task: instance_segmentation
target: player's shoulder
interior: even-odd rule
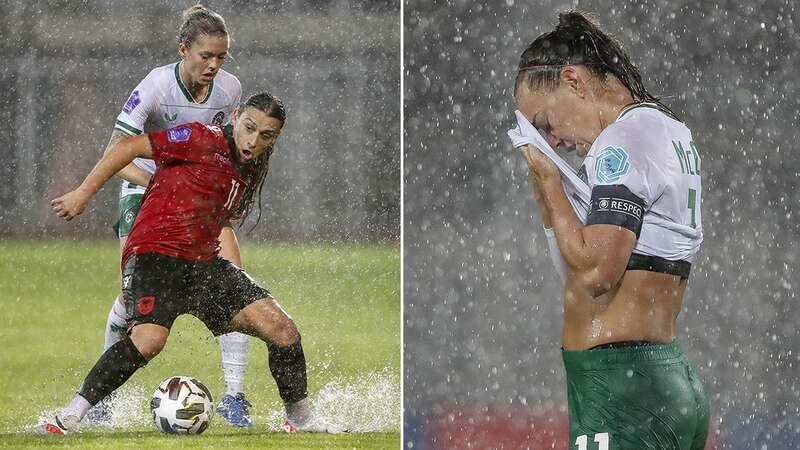
[[[675,128],[685,129],[684,125],[659,108],[650,106],[650,104],[643,104],[624,111],[618,119],[603,130],[597,139],[593,149],[597,157],[610,153],[619,155],[628,159],[632,162],[650,163],[661,161],[671,156],[663,150],[670,142],[670,136]]]
[[[146,84],[151,87],[155,87],[161,90],[167,85],[175,83],[175,76],[174,74],[176,63],[160,66],[153,69],[144,77],[141,84]]]

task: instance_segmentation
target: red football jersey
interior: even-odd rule
[[[233,159],[232,138],[227,137],[221,128],[200,123],[191,123],[148,134],[157,169],[144,195],[142,205],[127,240],[122,259],[123,264],[130,255],[152,252],[183,259],[196,260],[209,260],[214,258],[219,250],[218,237],[224,224],[228,222],[238,205],[246,186]]]

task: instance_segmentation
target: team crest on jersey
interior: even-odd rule
[[[141,102],[140,96],[138,90],[135,90],[128,99],[123,107],[123,111],[127,114],[130,114]]]
[[[596,159],[595,172],[598,182],[603,183],[609,183],[617,181],[630,171],[630,166],[629,157],[624,148],[609,146],[600,151]]]
[[[178,142],[184,142],[188,141],[191,134],[191,128],[184,126],[180,126],[170,129],[167,133],[167,137],[169,142],[177,143]]]
[[[147,315],[151,313],[155,307],[156,300],[154,296],[142,296],[138,301],[137,307],[139,314],[143,315]]]
[[[224,122],[225,118],[225,113],[221,111],[219,111],[219,112],[215,114],[213,118],[211,123],[214,125],[222,126]]]
[[[165,111],[164,116],[165,120],[168,122],[174,122],[177,118],[177,113],[176,113],[171,116],[166,112]]]

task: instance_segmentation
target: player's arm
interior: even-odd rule
[[[147,186],[151,178],[151,174],[135,165],[135,164],[131,162],[116,173],[117,176],[129,182],[142,186]],[[108,144],[104,152],[104,156],[109,153],[113,146],[122,139],[129,136],[129,135],[123,132],[118,129],[114,129]]]
[[[563,190],[557,167],[533,146],[525,146],[521,150],[528,162],[536,190],[540,193],[544,216],[549,216],[561,254],[570,273],[577,281],[596,296],[601,295],[615,286],[624,273],[636,242],[636,234],[629,229],[616,225],[600,224],[584,226],[573,210]]]
[[[138,136],[122,138],[113,144],[94,167],[78,188],[51,201],[51,206],[58,216],[64,218],[68,221],[81,214],[91,197],[99,191],[106,182],[122,169],[133,161],[137,157],[152,158],[152,150],[148,134]]]

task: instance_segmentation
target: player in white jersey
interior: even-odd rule
[[[227,123],[241,100],[241,84],[235,76],[221,69],[229,48],[229,37],[222,17],[200,5],[196,5],[183,12],[183,23],[180,29],[178,48],[182,61],[153,69],[133,90],[116,120],[113,134],[106,151],[122,137],[167,129],[183,123],[198,122],[220,125]],[[244,396],[244,374],[248,361],[248,336],[240,333],[231,333],[220,336],[226,394],[216,410],[234,426],[252,426],[248,409],[249,405]],[[119,203],[119,220],[115,226],[122,248],[139,210],[144,192],[155,169],[154,161],[146,159],[137,159],[118,174],[123,180]],[[126,336],[129,314],[119,296],[114,302],[106,323],[104,351]],[[237,266],[242,267],[238,243],[232,227],[224,227],[219,239],[221,247],[220,255]],[[101,424],[110,418],[109,400],[95,407],[88,416],[90,422]]]
[[[565,282],[563,354],[567,377],[570,423],[570,449],[662,449],[703,450],[708,432],[708,400],[701,382],[675,341],[675,321],[681,309],[691,267],[702,240],[700,158],[687,127],[664,105],[644,88],[640,74],[620,46],[577,10],[561,13],[555,30],[540,36],[522,53],[515,85],[519,127],[509,131],[513,144],[521,150],[529,166],[536,199],[548,234],[552,235],[554,258],[562,267]],[[535,147],[536,126],[551,147],[574,150],[585,159],[579,173],[587,190],[571,189],[554,161]],[[564,189],[577,198],[571,202]]]

